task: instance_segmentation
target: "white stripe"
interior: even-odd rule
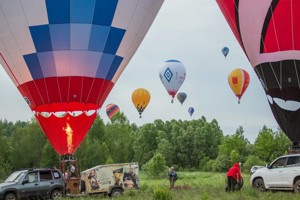
[[[116,9],[112,24],[113,27],[115,27],[123,29],[127,29],[133,14],[137,6],[138,2],[138,0],[133,0],[129,1],[119,1]],[[123,11],[126,10],[126,12]]]
[[[34,26],[38,25],[49,24],[47,13],[46,5],[45,0],[21,0],[22,2],[23,7],[27,20],[28,26]]]

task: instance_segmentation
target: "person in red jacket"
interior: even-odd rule
[[[226,176],[227,180],[227,184],[226,191],[234,191],[240,189],[242,186],[242,178],[239,166],[239,163],[234,163],[234,164],[228,171]]]

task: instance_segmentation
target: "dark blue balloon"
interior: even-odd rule
[[[222,52],[226,59],[226,55],[227,56],[229,52],[229,48],[227,47],[223,47],[222,50]]]
[[[192,107],[191,106],[188,110],[188,111],[190,115],[191,116],[192,116],[194,112],[194,108]]]

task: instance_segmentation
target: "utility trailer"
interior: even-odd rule
[[[115,164],[99,165],[81,172],[81,182],[86,184],[83,185],[85,186],[81,186],[81,190],[85,193],[90,195],[91,194],[96,194],[105,193],[112,197],[121,196],[125,190],[136,189],[140,188],[139,167],[138,163],[118,163],[120,164]]]

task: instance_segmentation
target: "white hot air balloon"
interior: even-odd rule
[[[186,71],[185,67],[180,61],[176,60],[168,60],[166,61],[165,61],[161,69],[160,68],[159,76],[164,86],[169,94],[170,95],[172,96],[172,101],[171,101],[173,104],[173,100],[177,92],[180,88],[184,81],[186,77]]]

